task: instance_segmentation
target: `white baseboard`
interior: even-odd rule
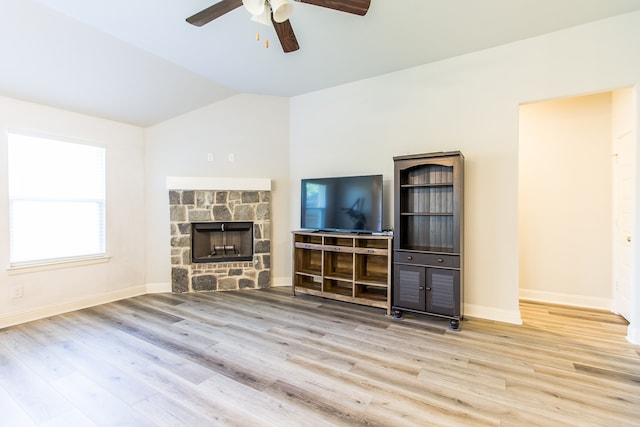
[[[171,292],[172,290],[171,283],[169,282],[159,282],[157,283],[148,283],[146,286],[146,293],[164,293]]]
[[[610,298],[600,298],[596,297],[552,292],[527,289],[520,289],[519,294],[521,300],[526,300],[581,307],[607,310],[611,310],[612,302]]]
[[[522,324],[522,322],[519,310],[510,310],[498,309],[494,307],[481,306],[472,304],[464,304],[464,315],[469,317],[478,318],[513,324],[520,325]]]
[[[145,294],[160,293],[171,292],[171,282],[158,282],[128,288],[106,293],[81,298],[59,304],[55,304],[17,311],[4,314],[0,314],[0,328],[3,328],[73,311],[91,307]],[[291,281],[289,277],[279,278],[273,286],[291,286]]]
[[[465,316],[514,324],[522,325],[522,322],[519,310],[511,311],[513,310],[507,310],[497,309],[493,307],[489,307],[470,304],[464,304]],[[292,281],[291,277],[282,277],[278,278],[275,278],[271,286],[273,287],[284,286],[291,286]]]
[[[634,328],[632,324],[629,324],[627,332],[627,341],[635,345],[640,345],[640,329]]]
[[[0,328],[6,327],[64,313],[149,293],[158,293],[171,292],[171,284],[167,282],[151,283],[78,299],[61,304],[44,306],[26,310],[0,315]],[[465,304],[465,316],[485,319],[514,324],[522,324],[519,311],[498,309],[491,307],[469,304]],[[291,286],[291,277],[279,277],[274,279],[271,286],[276,287]],[[629,341],[636,343],[640,338],[640,332],[629,330]],[[546,301],[550,303],[559,301]]]
[[[115,291],[77,299],[60,304],[42,306],[35,308],[0,315],[0,328],[11,326],[65,313],[115,301],[141,295],[147,293],[147,286],[141,285]]]
[[[276,287],[291,286],[292,282],[292,281],[291,277],[274,277],[271,285],[272,287]]]

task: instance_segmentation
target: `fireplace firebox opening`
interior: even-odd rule
[[[253,222],[203,222],[191,223],[192,229],[191,238],[192,248],[192,263],[213,263],[222,262],[249,261],[253,260],[254,251],[253,246]]]

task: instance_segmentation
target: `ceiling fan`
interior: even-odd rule
[[[292,7],[288,0],[221,0],[221,1],[205,9],[186,19],[187,22],[196,26],[202,26],[243,5],[251,14],[254,21],[267,25],[273,25],[284,52],[286,53],[298,50],[299,46],[289,19],[292,11]],[[368,11],[371,0],[293,0],[297,2],[310,4],[343,12],[364,16]]]

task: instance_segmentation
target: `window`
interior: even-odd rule
[[[9,133],[8,139],[9,205],[10,231],[10,265],[15,266],[67,260],[105,255],[105,149],[100,147],[14,133]]]

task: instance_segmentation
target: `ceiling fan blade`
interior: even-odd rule
[[[336,10],[343,12],[364,16],[367,12],[369,8],[371,0],[295,0],[295,1]]]
[[[243,5],[242,0],[223,0],[205,9],[186,19],[187,22],[196,26],[202,26]]]
[[[272,15],[272,22],[277,35],[280,41],[282,48],[285,53],[293,52],[299,49],[299,45],[291,24],[289,20],[279,23],[273,20],[273,13]]]

